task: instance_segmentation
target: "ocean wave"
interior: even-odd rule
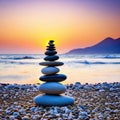
[[[9,56],[7,57],[6,55],[5,57],[1,57],[1,59],[11,59],[15,60],[28,59],[37,59],[35,57],[31,56],[21,56],[17,57],[13,56]]]
[[[75,61],[75,63],[86,64],[120,64],[120,62],[105,62],[97,61],[93,62],[85,60],[86,61]]]
[[[104,56],[103,58],[108,59],[120,59],[120,56],[114,56],[106,55],[108,56]]]
[[[63,62],[67,65],[68,64],[72,64],[70,63],[74,64],[78,63],[76,64],[86,64],[87,65],[94,64],[98,65],[96,64],[102,64],[100,65],[105,64],[120,64],[119,60],[118,62],[114,61],[113,63],[113,61],[111,62],[107,61],[109,62],[99,61],[91,61],[85,60],[83,61],[65,61]],[[8,60],[10,61],[0,61],[0,63],[7,64],[11,64],[24,65],[30,65],[39,64],[38,60],[37,62],[30,62],[26,61],[28,62],[24,61],[12,61]]]
[[[36,64],[37,64],[39,63],[31,62],[22,62],[10,61],[0,61],[0,63],[9,64],[18,64],[19,65],[30,64],[28,65],[33,64],[31,65]]]

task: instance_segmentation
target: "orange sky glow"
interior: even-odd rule
[[[99,0],[101,1],[93,0],[1,0],[0,3],[0,54],[9,53],[44,53],[46,44],[50,39],[55,40],[56,45],[58,53],[63,53],[67,52],[72,49],[77,48],[81,48],[96,44],[97,43],[107,37],[111,37],[116,38],[120,37],[120,0]]]

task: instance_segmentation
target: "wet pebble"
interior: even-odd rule
[[[14,119],[23,120],[48,120],[52,119],[59,120],[94,120],[92,119],[100,120],[104,120],[102,119],[109,120],[119,120],[120,116],[120,109],[119,111],[120,105],[120,97],[119,99],[120,92],[119,94],[120,87],[120,83],[109,83],[89,84],[82,84],[78,82],[78,83],[67,85],[66,84],[67,90],[65,94],[66,94],[75,98],[75,104],[61,107],[54,107],[56,106],[48,107],[36,106],[33,101],[33,99],[36,95],[40,94],[38,87],[40,85],[19,85],[15,84],[9,85],[10,84],[1,85],[0,83],[0,87],[1,93],[0,92],[1,97],[0,104],[1,102],[0,111],[0,120],[5,119],[16,120]]]

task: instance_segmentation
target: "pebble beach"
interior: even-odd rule
[[[90,84],[82,84],[78,82],[75,83],[66,85],[67,89],[65,93],[64,94],[68,96],[72,97],[75,99],[75,103],[72,105],[65,106],[61,107],[53,106],[49,107],[39,106],[39,107],[34,103],[33,98],[37,95],[41,94],[41,93],[38,88],[39,88],[39,84],[21,84],[23,85],[17,84],[8,84],[0,83],[0,120],[120,120],[120,82],[110,83],[104,82],[106,83]]]

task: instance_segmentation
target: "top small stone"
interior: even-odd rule
[[[52,43],[55,41],[53,40],[48,41]]]
[[[50,40],[48,44],[51,46],[55,44],[53,44],[54,42],[54,40]]]

